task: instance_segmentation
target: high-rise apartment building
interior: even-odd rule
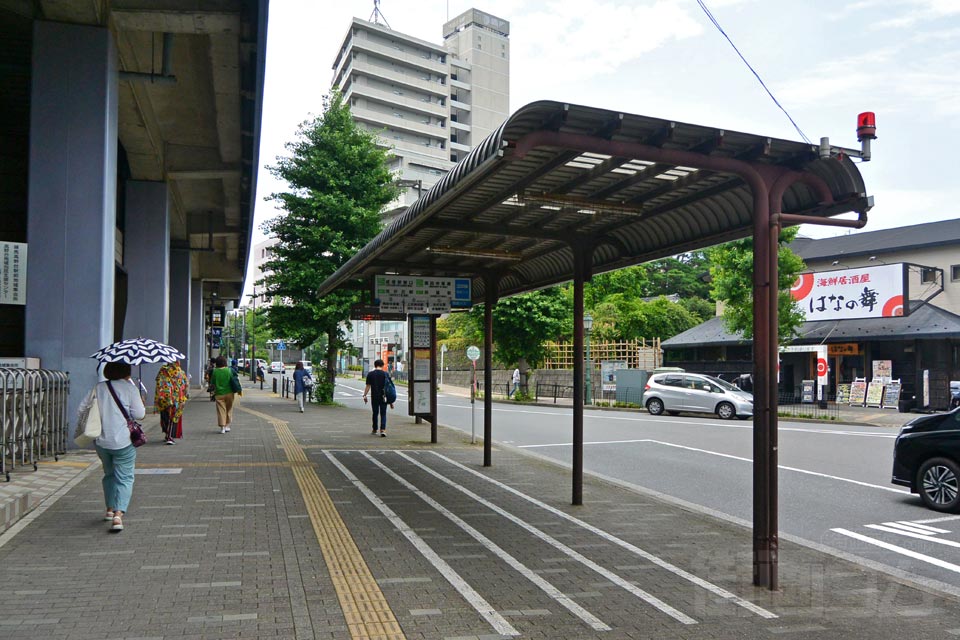
[[[377,134],[395,155],[391,168],[401,180],[418,182],[423,192],[433,185],[477,144],[502,123],[509,114],[509,22],[472,8],[443,25],[444,44],[435,44],[392,30],[387,26],[357,18],[353,19],[334,63],[333,86],[338,87],[347,100],[355,120],[363,127]],[[418,197],[417,188],[408,188],[396,204],[401,207],[410,205]]]
[[[394,157],[390,168],[407,187],[388,209],[400,212],[445,175],[469,151],[502,124],[509,114],[509,22],[472,8],[442,25],[443,44],[436,44],[392,30],[389,26],[354,18],[333,65],[333,86],[341,90],[357,123],[379,136],[382,143],[391,148]],[[364,373],[371,368],[375,359],[383,358],[394,372],[405,356],[405,322],[354,322],[349,340],[361,350]]]

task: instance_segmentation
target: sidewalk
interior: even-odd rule
[[[105,639],[352,638],[483,639],[517,636],[531,638],[934,638],[960,636],[960,602],[902,582],[890,576],[789,542],[781,542],[781,591],[773,593],[751,586],[751,538],[748,530],[588,476],[584,482],[584,506],[571,507],[569,470],[496,444],[491,468],[482,468],[482,448],[457,431],[441,428],[438,445],[429,444],[430,427],[391,411],[388,438],[371,437],[368,411],[313,405],[300,415],[293,401],[248,388],[236,411],[232,433],[221,435],[215,427],[214,406],[203,398],[192,401],[185,412],[185,440],[165,447],[152,420],[149,443],[138,451],[138,474],[125,532],[111,535],[102,519],[99,464],[88,465],[91,454],[71,454],[34,471],[17,470],[13,483],[59,483],[59,490],[0,537],[0,639]]]

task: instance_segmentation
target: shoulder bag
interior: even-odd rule
[[[74,435],[74,441],[77,446],[82,448],[90,445],[101,435],[102,429],[100,415],[96,393],[96,386],[88,395],[85,401],[81,406],[84,407],[78,414],[76,427]]]
[[[130,432],[131,442],[134,447],[139,447],[146,443],[147,440],[142,428],[141,424],[133,419],[122,404],[112,386],[111,382],[107,380],[107,385],[109,390],[121,413],[127,421],[127,425]]]
[[[230,380],[230,388],[232,392],[242,394],[243,389],[241,384],[239,380],[239,375],[235,370],[231,370],[232,372]]]
[[[397,391],[394,383],[389,375],[385,373],[384,390],[384,396],[387,403],[392,404],[396,402],[397,396]]]

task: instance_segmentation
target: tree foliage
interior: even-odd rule
[[[555,287],[501,299],[493,309],[493,333],[495,345],[494,357],[501,365],[508,366],[519,364],[522,372],[528,367],[535,367],[542,363],[548,354],[545,342],[561,339],[571,316],[571,310],[562,291]],[[476,322],[483,327],[484,305],[478,305],[470,312]]]
[[[719,245],[708,250],[713,287],[712,291],[716,299],[726,302],[722,317],[726,328],[733,333],[740,333],[747,339],[753,339],[753,241],[752,237]],[[781,231],[779,238],[778,263],[779,344],[787,344],[795,337],[800,326],[806,320],[800,308],[790,295],[790,289],[804,265],[802,259],[785,246],[794,239],[798,231],[797,226]]]
[[[392,176],[387,167],[387,152],[376,145],[376,138],[356,125],[340,93],[335,92],[324,99],[324,109],[321,115],[300,125],[295,140],[286,145],[289,155],[278,159],[270,171],[289,186],[287,191],[272,194],[269,199],[277,203],[284,213],[262,224],[263,231],[279,241],[272,248],[272,258],[264,265],[267,273],[262,283],[277,302],[268,312],[268,321],[275,334],[308,346],[325,334],[327,338],[327,374],[329,383],[333,380],[336,349],[345,345],[339,323],[348,320],[350,306],[359,300],[359,292],[344,290],[317,297],[318,287],[382,229],[380,211],[396,194]]]

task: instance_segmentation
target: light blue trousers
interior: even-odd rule
[[[96,450],[102,463],[104,473],[102,482],[105,504],[107,508],[126,512],[132,494],[136,453],[136,448],[132,444],[124,448],[115,450],[96,446]]]

